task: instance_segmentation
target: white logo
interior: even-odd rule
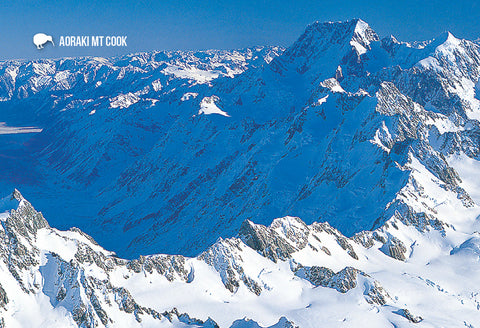
[[[91,35],[92,36],[84,35],[77,35],[63,36],[63,35],[59,37],[59,47],[114,47],[127,47],[127,36],[113,36]]]
[[[37,49],[43,49],[43,44],[44,46],[47,42],[51,42],[53,46],[54,44],[52,36],[47,35],[43,33],[38,33],[34,35],[33,39],[33,43],[36,45]]]

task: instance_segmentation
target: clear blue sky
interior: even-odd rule
[[[381,37],[391,34],[404,41],[432,39],[447,29],[458,37],[476,39],[480,37],[480,5],[475,1],[458,0],[442,1],[415,1],[411,0],[397,1],[359,1],[343,0],[333,1],[285,0],[271,1],[253,0],[225,1],[208,0],[108,1],[78,1],[68,0],[60,1],[0,1],[0,59],[75,56],[89,55],[106,56],[143,51],[185,49],[231,49],[263,44],[288,46],[300,35],[308,24],[314,21],[335,21],[358,17],[368,22]],[[127,35],[128,48],[53,48],[49,46],[40,52],[33,46],[32,37],[36,32],[43,32],[57,37],[61,35]]]

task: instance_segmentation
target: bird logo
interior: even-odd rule
[[[38,33],[33,36],[33,42],[39,50],[43,49],[45,44],[48,42],[51,42],[54,47],[53,37],[49,35],[42,33]]]

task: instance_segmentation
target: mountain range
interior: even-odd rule
[[[343,22],[314,22],[288,49],[268,46],[231,51],[151,52],[112,58],[65,58],[54,60],[0,62],[0,166],[5,197],[0,203],[1,234],[0,299],[3,326],[74,327],[166,327],[476,327],[480,321],[479,274],[480,241],[479,224],[480,184],[475,177],[480,173],[480,46],[474,41],[458,39],[447,31],[431,41],[406,43],[391,37],[381,38],[363,20],[355,19]]]

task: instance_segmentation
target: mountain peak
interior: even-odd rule
[[[435,39],[437,39],[442,42],[454,42],[458,40],[450,31],[444,31]]]
[[[375,31],[364,21],[360,19],[355,19],[351,21],[354,23],[354,36],[358,36],[368,44],[373,41],[379,41],[379,38]]]
[[[25,199],[18,189],[15,188],[11,195],[11,199],[14,200],[14,199],[20,202],[21,201]]]
[[[316,66],[315,72],[333,76],[339,64],[354,63],[359,61],[358,58],[370,49],[370,42],[379,41],[379,37],[375,32],[367,23],[360,19],[352,19],[341,22],[315,22],[307,26],[306,30],[292,46],[286,50],[280,60],[284,60],[288,63],[293,63],[297,71],[302,74]]]
[[[450,31],[445,31],[443,32],[433,40],[433,43],[438,46],[439,45],[447,43],[451,43],[455,44],[459,42],[460,40],[453,35]]]
[[[435,49],[440,47],[439,51],[440,50],[444,49],[445,50],[456,46],[459,45],[461,40],[455,37],[452,33],[448,31],[444,31],[439,35],[429,42],[428,41],[427,46],[431,48],[435,48]]]
[[[363,20],[356,18],[347,21],[327,22],[320,22],[318,21],[311,24],[307,27],[304,33],[298,40],[296,43],[303,40],[314,38],[318,41],[323,41],[323,43],[340,44],[347,42],[357,50],[362,55],[367,49],[369,44],[373,41],[378,41],[379,38],[375,31]]]

